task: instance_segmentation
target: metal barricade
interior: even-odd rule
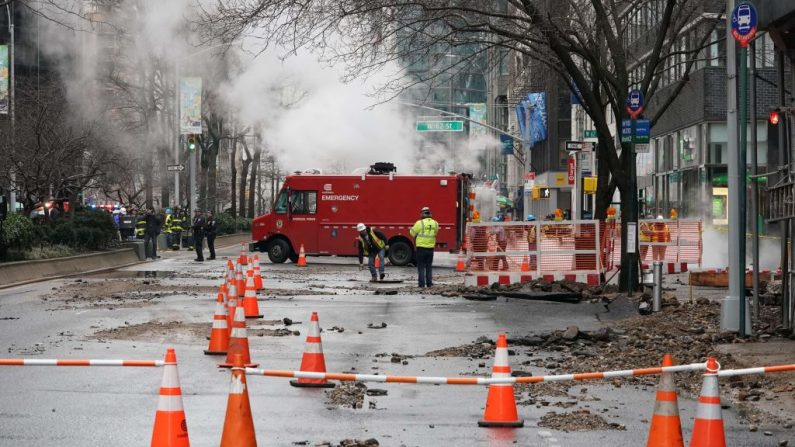
[[[540,278],[551,280],[560,280],[567,279],[595,285],[599,283],[599,274],[602,268],[600,227],[598,221],[592,220],[549,222],[503,222],[469,223],[467,227],[467,255],[466,264],[469,284],[486,285],[496,282],[504,284],[520,282]]]

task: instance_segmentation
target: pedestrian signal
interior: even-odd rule
[[[534,186],[532,192],[532,197],[534,200],[541,199],[549,199],[551,195],[550,190],[549,188],[537,186]]]

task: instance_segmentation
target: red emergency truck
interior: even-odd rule
[[[273,263],[282,263],[289,259],[296,263],[301,244],[307,255],[354,256],[358,254],[356,224],[361,222],[381,230],[388,239],[388,257],[393,265],[402,266],[413,261],[414,245],[409,230],[420,217],[421,208],[427,206],[440,226],[436,247],[438,251],[458,251],[462,246],[467,216],[467,199],[470,186],[470,176],[465,174],[449,175],[403,175],[371,169],[370,173],[359,175],[330,175],[299,173],[287,176],[271,212],[258,217],[253,221],[251,249],[266,252]]]

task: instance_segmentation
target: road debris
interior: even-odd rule
[[[374,329],[382,329],[387,327],[387,324],[384,322],[379,323],[381,324],[373,323],[368,323],[367,328]]]
[[[342,407],[349,407],[355,409],[359,409],[363,408],[364,398],[368,387],[364,383],[358,382],[340,382],[335,388],[326,391],[327,400],[326,403],[331,406]]]
[[[582,409],[571,412],[559,413],[552,411],[541,417],[538,426],[567,432],[572,431],[590,431],[613,430],[627,430],[624,425],[616,423],[608,423],[605,419],[598,415],[592,414],[588,409]]]

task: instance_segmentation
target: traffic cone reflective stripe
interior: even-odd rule
[[[168,348],[165,357],[165,362],[163,376],[159,393],[158,404],[151,443],[151,447],[189,447],[189,439],[181,392],[177,368],[176,355],[173,348]]]
[[[254,255],[253,262],[254,276],[255,286],[255,290],[259,290],[263,289],[263,280],[261,274],[261,270],[258,255]]]
[[[262,318],[263,316],[260,312],[255,289],[253,275],[250,275],[247,279],[243,302],[245,318]]]
[[[647,447],[684,447],[674,378],[674,374],[669,372],[662,372],[656,396],[654,411],[652,418]],[[669,354],[665,354],[663,360],[662,367],[673,366],[673,362],[672,358]]]
[[[297,264],[298,267],[306,267],[307,265],[306,261],[304,247],[301,243],[299,252],[299,256]]]
[[[708,360],[701,391],[698,401],[697,410],[690,443],[690,447],[726,447],[724,428],[722,418],[717,373],[720,367],[714,358],[710,357]]]
[[[523,427],[524,420],[519,419],[514,394],[514,388],[512,384],[491,384],[489,387],[487,401],[483,419],[478,422],[478,425],[482,427]],[[511,369],[508,361],[507,342],[504,334],[500,334],[497,341],[494,363],[492,370],[492,378],[506,378],[511,377]]]
[[[257,447],[256,437],[248,394],[246,378],[244,370],[244,362],[242,356],[238,354],[234,356],[227,407],[220,447]]]
[[[309,372],[326,372],[325,361],[320,334],[319,321],[317,313],[313,312],[311,316],[306,341],[306,345],[301,364],[300,371]],[[291,381],[290,384],[296,387],[318,387],[331,388],[336,385],[324,379],[311,379],[299,378],[301,379]]]
[[[226,362],[217,366],[227,368],[232,367],[234,356],[238,354],[242,355],[245,367],[257,367],[258,364],[251,363],[251,359],[246,327],[244,311],[242,304],[239,300],[235,309],[227,354]]]
[[[216,306],[208,349],[203,352],[207,355],[226,355],[229,342],[229,334],[227,316],[227,309],[223,294],[219,292],[216,303]]]
[[[242,268],[240,265],[236,271],[236,277],[235,282],[238,295],[238,298],[242,298],[244,296],[245,286],[245,281],[243,277]]]

